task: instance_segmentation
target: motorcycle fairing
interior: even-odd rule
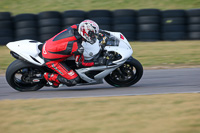
[[[117,65],[107,66],[98,66],[85,68],[77,69],[75,70],[81,78],[82,79],[89,83],[93,83],[93,84],[97,83],[101,83],[103,82],[103,78],[106,77],[106,76],[120,66],[119,65],[118,63]],[[91,78],[85,74],[90,71],[103,71],[99,73],[94,76],[94,78]]]
[[[44,60],[39,56],[40,51],[41,52],[38,48],[38,44],[39,45],[43,43],[36,41],[32,40],[28,40],[28,39],[26,40],[22,40],[8,43],[7,46],[10,50],[16,53],[24,59],[36,65],[41,66],[45,64]]]

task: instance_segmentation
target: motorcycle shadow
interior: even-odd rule
[[[134,89],[139,89],[142,87],[137,85],[126,87],[116,87],[108,85],[103,85],[103,84],[101,85],[96,85],[80,86],[76,86],[70,87],[64,86],[57,88],[49,87],[45,87],[38,91],[42,92],[46,91],[50,92],[51,91],[57,92],[62,91],[88,91],[103,90],[114,90],[129,89],[133,89],[134,86]]]
[[[114,89],[117,87],[107,86],[95,86],[91,87],[90,85],[90,87],[86,86],[82,87],[84,86],[78,86],[70,87],[65,86],[57,88],[49,87],[45,87],[39,91],[86,91],[99,90],[110,89]]]

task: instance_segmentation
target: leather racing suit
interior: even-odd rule
[[[82,48],[81,44],[83,40],[81,36],[78,32],[78,23],[77,25],[73,25],[70,27],[62,31],[53,37],[46,41],[44,45],[43,44],[42,55],[43,57],[47,66],[51,69],[58,73],[59,74],[53,74],[45,73],[44,76],[46,80],[52,82],[57,86],[61,83],[68,85],[74,85],[78,83],[80,79],[79,78],[78,74],[64,63],[63,61],[67,58],[74,55],[76,63],[80,66],[88,67],[93,66],[94,66],[94,62],[90,61],[85,61],[81,51],[83,51]]]

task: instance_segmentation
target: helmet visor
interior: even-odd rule
[[[90,39],[88,40],[86,40],[92,44],[94,44],[96,42],[97,38],[96,34],[92,31],[89,31],[88,34]]]

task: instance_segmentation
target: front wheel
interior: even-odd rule
[[[6,79],[9,85],[16,90],[19,91],[25,92],[26,91],[36,91],[40,89],[45,85],[46,82],[43,78],[42,80],[42,76],[44,72],[40,67],[34,65],[27,62],[25,62],[21,60],[14,60],[9,66],[6,71]]]
[[[105,81],[109,84],[116,87],[127,87],[133,85],[138,82],[141,78],[143,74],[143,68],[140,62],[132,57],[130,57],[124,64],[115,70],[105,77]]]

